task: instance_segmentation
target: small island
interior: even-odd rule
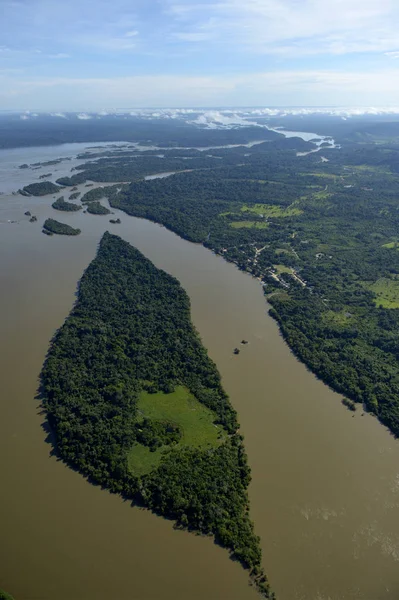
[[[109,222],[113,224],[120,224],[121,222],[122,221],[118,218],[116,219],[110,219]]]
[[[87,206],[87,212],[91,214],[98,215],[106,215],[111,213],[111,211],[107,208],[102,205],[97,201],[93,201],[95,202],[90,202]]]
[[[32,223],[37,221],[37,217],[34,215],[30,217],[29,222],[31,222]]]
[[[13,596],[12,596],[8,593],[3,590],[0,589],[0,600],[14,600]]]
[[[49,181],[45,181],[38,183],[33,183],[22,188],[23,189],[18,192],[26,196],[42,196],[57,193],[61,190],[60,186],[56,185]]]
[[[106,192],[107,188],[102,187],[99,187],[89,190],[83,195],[81,200],[83,204],[95,201],[98,201],[106,197]]]
[[[29,210],[25,212],[24,215],[27,216],[31,216],[31,212]]]
[[[69,200],[75,200],[82,194],[79,192],[75,192],[73,193],[69,196]]]
[[[356,408],[356,403],[352,400],[347,398],[343,398],[341,401],[344,406],[349,410],[353,412],[355,412],[357,407]]]
[[[44,223],[43,228],[43,233],[48,235],[55,234],[73,236],[79,235],[82,231],[80,229],[76,229],[68,225],[55,220],[48,217]]]
[[[79,205],[71,202],[65,201],[64,197],[62,196],[52,203],[52,207],[57,210],[67,212],[74,212],[78,211],[82,209],[82,206]]]
[[[237,348],[234,348],[233,353],[236,355],[238,355],[240,352],[239,348],[235,347]]]

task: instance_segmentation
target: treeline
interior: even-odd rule
[[[150,508],[158,513],[176,520],[180,526],[215,536],[217,542],[228,548],[251,574],[251,578],[265,597],[273,597],[260,564],[261,558],[259,542],[249,518],[247,489],[250,473],[235,413],[221,385],[219,373],[207,354],[191,323],[189,299],[175,278],[158,269],[135,249],[119,238],[106,233],[102,238],[97,256],[81,279],[77,302],[69,317],[54,337],[41,376],[44,407],[55,435],[57,451],[64,460],[89,478]],[[170,445],[157,469],[141,477],[130,471],[127,456],[135,442],[152,445],[154,435],[165,437],[161,430],[149,419],[143,421],[136,408],[140,390],[171,392],[179,385],[184,385],[201,402],[214,412],[216,422],[230,434],[218,448],[200,449]],[[169,443],[175,440],[169,427]]]

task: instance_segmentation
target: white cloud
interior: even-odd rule
[[[129,31],[125,33],[125,37],[133,37],[137,36],[139,32],[136,30],[133,30]]]
[[[48,57],[50,58],[59,59],[63,59],[70,58],[70,55],[66,53],[57,53],[55,54],[49,54]]]
[[[309,55],[327,53],[335,55],[358,52],[382,52],[397,49],[397,25],[399,21],[399,3],[394,0],[247,0],[222,0],[208,4],[169,4],[169,11],[176,18],[180,32],[190,34],[207,31],[221,43],[247,48],[253,51],[288,56]],[[182,32],[182,23],[186,24],[186,32]]]

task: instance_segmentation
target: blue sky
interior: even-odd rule
[[[62,0],[0,0],[0,109],[69,110],[95,110],[130,107],[325,105],[399,106],[399,0]]]

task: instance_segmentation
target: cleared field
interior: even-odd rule
[[[293,269],[284,265],[278,264],[277,265],[273,265],[276,270],[278,274],[287,273],[291,274],[293,271],[291,270]]]
[[[234,221],[236,222],[231,222],[230,225],[233,228],[250,228],[261,229],[265,229],[269,227],[269,225],[267,222],[257,221]]]
[[[300,175],[305,176],[311,176],[326,179],[331,179],[333,180],[338,178],[339,176],[335,174],[327,173],[312,172],[310,173],[304,173]]]
[[[366,286],[378,296],[374,301],[377,306],[381,305],[385,308],[399,308],[399,280],[395,279],[380,278],[375,282]]]
[[[241,208],[241,212],[247,212],[259,215],[261,215],[266,218],[269,217],[284,218],[293,216],[297,216],[303,213],[303,211],[297,207],[292,205],[288,207],[284,207],[279,205],[255,204],[253,205],[245,205]]]
[[[201,403],[183,386],[178,386],[173,393],[167,394],[160,392],[153,394],[142,392],[139,397],[138,404],[138,410],[139,420],[145,418],[157,421],[172,423],[178,426],[182,433],[182,438],[178,445],[185,445],[199,448],[216,447],[227,437],[223,427],[214,424],[215,414]],[[152,453],[148,447],[135,443],[128,456],[129,468],[136,474],[141,475],[149,472],[158,466],[164,452],[171,446],[162,446]]]
[[[382,245],[383,248],[392,249],[398,249],[399,247],[399,242],[395,241],[393,241]]]

